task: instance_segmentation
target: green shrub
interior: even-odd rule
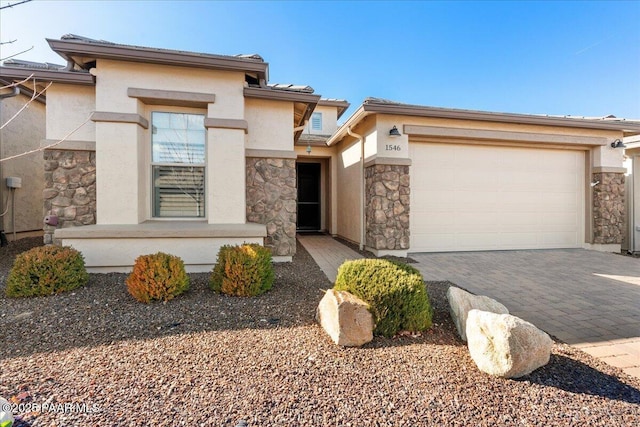
[[[238,246],[225,245],[221,247],[217,257],[217,261],[210,276],[210,286],[214,291],[236,296],[254,296],[259,295],[271,289],[274,279],[274,273],[272,263],[272,258],[270,250],[257,244],[246,244]]]
[[[137,300],[141,302],[148,303],[153,300],[159,300],[168,301],[188,290],[190,282],[189,276],[187,275],[182,259],[179,257],[160,252],[153,254],[139,256],[135,261],[132,273],[127,277],[126,282],[127,288],[130,294]]]
[[[66,291],[72,290],[84,285],[88,282],[89,276],[86,270],[83,256],[80,252],[70,247],[64,247],[50,245],[33,248],[17,255],[7,280],[6,294],[10,297],[20,297],[43,296],[55,294]]]
[[[368,303],[376,325],[374,333],[388,337],[395,335],[399,330],[419,331],[428,329],[431,325],[432,311],[422,276],[418,270],[406,264],[382,259],[360,259],[343,263],[339,269],[334,289],[349,292]]]

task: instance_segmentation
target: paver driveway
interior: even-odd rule
[[[575,345],[610,364],[622,368],[628,373],[640,377],[640,260],[615,254],[575,249],[561,250],[505,251],[409,254],[418,262],[417,266],[426,280],[447,280],[475,294],[490,296],[506,305],[512,314],[529,321],[549,333],[570,344]]]

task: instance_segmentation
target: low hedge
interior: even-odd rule
[[[154,300],[159,300],[168,301],[188,290],[190,283],[190,279],[185,270],[184,263],[180,257],[161,252],[157,252],[159,253],[139,256],[135,261],[132,273],[127,277],[126,282],[127,288],[130,294],[137,300],[141,302],[148,303]]]
[[[432,310],[424,281],[418,270],[406,264],[383,259],[362,259],[358,260],[347,261],[340,266],[334,288],[336,290],[349,292],[368,303],[376,325],[374,334],[390,337],[402,330],[421,331],[430,328],[432,323]]]
[[[7,279],[6,295],[10,297],[21,297],[44,296],[72,290],[87,284],[89,277],[85,267],[84,259],[81,253],[73,248],[50,245],[33,248],[18,255],[17,256]]]
[[[235,296],[254,296],[262,294],[272,288],[275,276],[273,271],[271,250],[257,244],[244,244],[234,246],[228,245],[222,246],[218,253],[216,264],[211,272],[209,284],[214,291]]]

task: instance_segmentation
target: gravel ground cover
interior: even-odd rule
[[[473,426],[511,425],[516,426],[552,425],[635,426],[640,418],[640,381],[564,344],[555,343],[550,364],[519,380],[494,379],[477,370],[450,320],[445,294],[449,283],[427,283],[435,312],[433,329],[420,335],[402,334],[392,339],[378,338],[361,349],[336,348],[313,320],[323,290],[332,286],[300,244],[293,263],[276,265],[275,287],[265,295],[247,299],[216,295],[207,288],[207,274],[192,274],[192,288],[185,294],[167,303],[139,304],[127,294],[123,274],[92,274],[88,285],[71,293],[44,298],[6,299],[3,285],[15,254],[39,243],[40,239],[25,239],[0,250],[0,396],[22,405],[17,426],[238,426],[243,419],[250,426],[415,426],[438,425]]]

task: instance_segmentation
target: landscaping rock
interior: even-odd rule
[[[509,310],[502,304],[486,296],[477,296],[456,287],[452,286],[447,290],[447,297],[450,307],[450,314],[459,334],[463,341],[467,342],[467,335],[465,330],[466,326],[468,312],[473,309],[485,311],[500,314],[508,314]]]
[[[360,346],[372,340],[374,325],[372,314],[368,310],[368,304],[355,296],[345,291],[337,291],[330,288],[320,302],[316,314],[316,319],[335,343],[341,346]]]
[[[509,314],[498,314],[474,309],[468,312],[466,327],[469,350],[472,358],[480,370],[491,375],[507,378],[517,378],[528,374],[548,363],[553,342],[548,335],[530,323]]]

